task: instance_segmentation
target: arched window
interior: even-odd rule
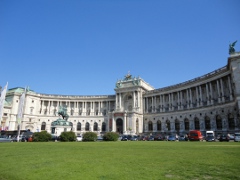
[[[180,130],[180,125],[179,120],[176,119],[175,122],[175,130],[178,131]]]
[[[161,131],[161,121],[159,119],[157,122],[157,131]]]
[[[196,116],[194,119],[194,121],[195,129],[198,130],[200,130],[200,125],[199,120]]]
[[[229,129],[234,129],[235,128],[235,124],[233,115],[231,114],[229,114],[228,117],[228,123]]]
[[[85,131],[89,131],[90,127],[90,124],[87,122],[85,126]]]
[[[148,124],[148,131],[153,131],[153,125],[151,121],[149,121]]]
[[[106,130],[106,123],[104,121],[102,124],[102,132],[105,132]]]
[[[41,130],[46,130],[46,124],[47,123],[43,122],[42,121]]]
[[[207,130],[211,130],[211,126],[210,119],[207,115],[205,118],[205,129]]]
[[[184,120],[185,131],[189,131],[189,120],[187,119]]]
[[[81,123],[79,121],[77,124],[77,131],[81,131]]]
[[[220,116],[218,114],[216,117],[216,121],[217,129],[220,130],[222,129],[222,120]]]
[[[98,131],[98,123],[95,122],[94,125],[94,131]]]

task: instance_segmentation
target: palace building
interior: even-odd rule
[[[228,58],[227,65],[214,71],[197,78],[178,84],[167,87],[156,89],[139,77],[134,77],[128,73],[124,78],[116,82],[115,91],[115,95],[89,96],[75,96],[43,94],[30,90],[26,91],[25,102],[23,112],[23,118],[20,127],[21,130],[29,130],[33,132],[48,131],[49,133],[59,135],[57,127],[53,131],[53,123],[58,117],[57,112],[60,106],[67,107],[68,121],[71,128],[65,130],[71,130],[77,134],[81,134],[90,131],[100,134],[107,132],[117,132],[121,134],[185,134],[192,130],[200,130],[204,135],[207,130],[213,130],[216,134],[224,132],[229,133],[240,132],[240,52],[234,52]],[[17,130],[17,117],[20,98],[25,88],[16,87],[8,90],[6,95],[1,126],[2,130]]]

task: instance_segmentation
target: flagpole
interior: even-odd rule
[[[1,124],[3,113],[4,105],[7,89],[8,85],[8,81],[1,93],[0,100],[0,126],[1,128]]]
[[[24,107],[25,102],[26,90],[26,86],[25,89],[20,98],[18,110],[17,120],[18,124],[17,128],[18,132],[17,137],[17,142],[19,142],[20,130],[21,126],[20,128],[20,125],[22,122]]]

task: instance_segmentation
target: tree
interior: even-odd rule
[[[104,134],[103,139],[105,141],[117,141],[119,137],[118,133],[112,132],[106,132],[108,133]]]
[[[74,132],[70,131],[68,132],[62,132],[60,136],[60,140],[64,142],[71,142],[76,141],[76,136]]]
[[[37,132],[33,133],[33,137],[32,137],[34,142],[47,142],[51,140],[51,134],[50,134],[46,131],[40,131],[42,132]]]
[[[87,132],[83,134],[83,141],[96,141],[97,139],[97,134],[93,132]]]

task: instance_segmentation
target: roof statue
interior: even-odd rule
[[[235,48],[234,47],[237,42],[237,41],[234,42],[229,44],[229,54],[231,54],[235,53]]]
[[[132,78],[132,76],[128,70],[128,74],[125,76],[125,80],[128,80]]]

